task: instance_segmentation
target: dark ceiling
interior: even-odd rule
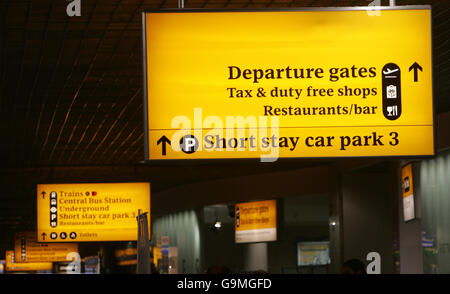
[[[292,168],[313,164],[309,162],[283,162],[271,165],[237,163],[218,166],[205,164],[200,167],[184,167],[172,168],[168,166],[136,167],[137,163],[143,160],[142,86],[141,25],[141,11],[146,9],[177,8],[177,0],[81,0],[82,7],[81,16],[69,18],[66,14],[66,7],[69,2],[64,0],[0,0],[0,181],[2,185],[0,215],[0,230],[6,233],[6,228],[13,229],[25,219],[33,221],[35,183],[41,181],[126,179],[135,179],[144,175],[152,178],[152,191],[194,181]],[[397,0],[397,5],[433,4],[433,51],[435,96],[437,113],[450,111],[450,100],[448,96],[450,75],[449,65],[450,55],[450,44],[448,36],[450,28],[449,0],[426,1]],[[186,0],[185,8],[258,8],[281,7],[359,6],[366,6],[372,1],[364,0],[351,1],[317,0]],[[385,5],[390,1],[384,0],[381,4]],[[0,239],[5,240],[2,233]]]

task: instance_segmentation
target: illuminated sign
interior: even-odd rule
[[[298,242],[297,245],[297,266],[324,265],[330,264],[329,242]]]
[[[252,202],[236,204],[235,207],[235,242],[238,243],[259,242],[272,241],[276,241],[277,237],[277,223],[276,200],[269,200],[265,201]]]
[[[414,194],[413,187],[413,176],[412,163],[410,163],[403,167],[402,168],[402,191],[403,207],[404,221],[408,221],[414,219],[415,217]]]
[[[136,265],[137,263],[137,248],[127,248],[125,249],[116,249],[115,252],[115,256],[117,263],[117,265],[121,266],[132,265]]]
[[[434,154],[432,86],[431,11],[429,6],[382,7],[375,13],[371,7],[337,8],[325,8],[320,10],[246,11],[166,11],[148,12],[144,14],[144,71],[145,146],[146,160],[183,159],[264,158],[268,162],[280,157],[361,157],[384,156],[428,156]]]
[[[45,262],[64,261],[68,261],[67,256],[73,252],[78,253],[78,243],[38,243],[36,238],[37,232],[20,232],[15,234],[15,257],[16,261],[21,263],[26,262]]]
[[[13,250],[9,250],[7,251],[6,252],[6,263],[5,265],[6,271],[26,271],[24,272],[33,271],[47,271],[52,270],[52,262],[37,262],[23,263],[15,262],[15,257],[14,252]]]
[[[137,220],[138,210],[150,213],[150,183],[85,183],[83,184],[39,184],[37,188],[37,209],[38,213],[37,226],[37,232],[38,242],[73,242],[96,241],[130,241],[137,240]],[[148,219],[150,232],[150,215]]]

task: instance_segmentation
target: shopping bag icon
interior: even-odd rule
[[[387,95],[387,98],[397,98],[397,87],[393,85],[389,85],[389,87],[388,85],[386,91]]]

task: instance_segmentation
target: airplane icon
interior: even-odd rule
[[[388,68],[387,69],[386,71],[383,71],[383,74],[388,75],[398,71],[399,69],[398,68],[393,70],[392,70]]]

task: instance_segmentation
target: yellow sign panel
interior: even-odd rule
[[[133,265],[137,264],[137,248],[127,248],[125,249],[116,249],[115,252],[115,257],[118,265],[120,266]]]
[[[405,198],[411,195],[413,195],[413,180],[412,167],[412,163],[410,163],[403,167],[402,168],[402,192],[403,198]]]
[[[16,261],[21,263],[26,262],[46,262],[67,261],[68,254],[73,252],[78,253],[78,243],[38,243],[37,241],[36,232],[21,232],[15,234],[15,253]]]
[[[5,265],[6,271],[26,271],[24,272],[33,271],[37,271],[52,270],[52,266],[53,266],[52,262],[43,262],[21,263],[17,263],[15,262],[15,258],[14,251],[13,250],[10,250],[6,251],[6,261]]]
[[[277,239],[277,225],[276,200],[268,200],[264,201],[252,202],[236,204],[235,209],[235,242],[238,243],[257,242],[274,241]]]
[[[137,240],[137,217],[139,208],[141,213],[150,212],[150,183],[85,183],[83,184],[39,184],[37,190],[37,205],[38,215],[37,224],[38,230],[37,234],[38,242],[73,242],[96,241],[128,241]],[[150,214],[148,218],[150,232]]]
[[[402,190],[403,208],[404,220],[407,221],[411,220],[415,218],[414,192],[413,177],[413,167],[412,162],[402,167]]]
[[[297,245],[298,255],[297,266],[321,265],[325,265],[330,263],[329,250],[329,242],[300,242]]]
[[[377,12],[359,8],[325,9],[318,11],[229,11],[149,12],[144,14],[145,71],[146,155],[148,160],[175,159],[253,158],[312,157],[409,156],[425,156],[434,154],[432,85],[431,14],[429,5],[404,8],[382,8]]]

